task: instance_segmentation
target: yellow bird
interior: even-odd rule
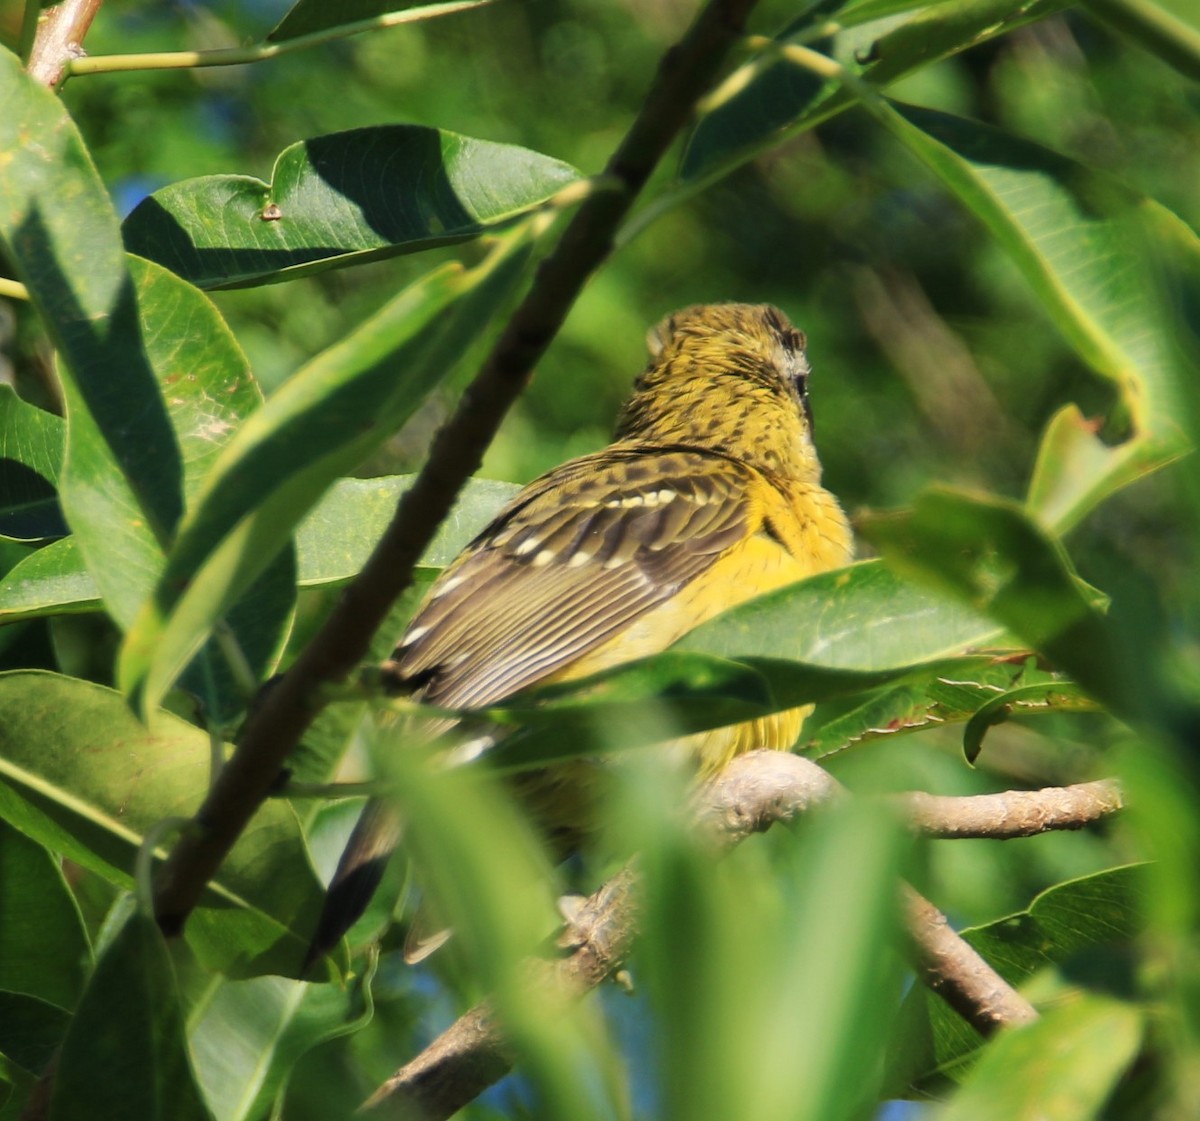
[[[732,303],[691,307],[666,318],[648,337],[651,359],[619,415],[613,442],[601,451],[566,462],[526,486],[438,578],[383,668],[395,691],[446,709],[492,706],[527,686],[579,677],[663,650],[697,625],[751,598],[851,560],[851,533],[837,500],[820,485],[821,469],[813,442],[805,338],[775,307]],[[370,802],[337,868],[313,942],[310,959],[332,947],[364,909],[399,838],[399,825],[384,802]],[[566,854],[586,831],[588,792],[580,790],[581,765],[576,761],[522,777],[517,789],[558,852]],[[738,754],[756,748],[790,748],[809,709],[798,708],[740,725],[699,733],[680,741],[695,759],[699,776],[713,773]]]

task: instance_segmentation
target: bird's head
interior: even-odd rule
[[[809,366],[805,350],[806,338],[774,306],[730,303],[692,306],[667,317],[648,333],[651,362],[639,377],[618,420],[617,439],[681,443],[713,449],[790,477],[819,477],[819,469],[812,443],[812,415],[808,400]]]

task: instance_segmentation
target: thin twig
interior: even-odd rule
[[[529,291],[448,422],[437,435],[425,466],[400,502],[395,517],[359,576],[350,584],[322,628],[286,674],[263,693],[248,719],[238,746],[197,815],[197,829],[181,837],[163,869],[156,900],[158,921],[165,933],[177,933],[211,877],[277,779],[280,770],[319,710],[321,687],[342,680],[366,656],[370,640],[397,596],[409,585],[414,566],[468,478],[477,469],[508,408],[518,397],[588,278],[611,251],[615,231],[739,37],[754,0],[709,0],[679,43],[668,51],[640,112],[605,171],[620,188],[589,194],[565,229],[562,238],[539,267]]]
[[[83,42],[94,18],[101,6],[103,0],[62,0],[62,2],[47,9],[40,15],[27,69],[33,78],[53,90],[65,79],[69,63],[83,53]],[[27,0],[31,5],[37,0]]]
[[[183,69],[251,64],[355,35],[460,12],[488,4],[494,0],[448,0],[411,9],[390,12],[276,42],[264,42],[244,47],[219,48],[199,51],[156,52],[73,57],[67,67],[67,77],[104,73]]]
[[[778,821],[787,821],[846,793],[839,783],[815,763],[784,752],[760,751],[740,756],[698,793],[694,809],[699,825],[720,851]],[[362,1108],[397,1105],[428,1121],[450,1117],[508,1071],[512,1061],[489,1004],[476,1006],[383,1084]],[[907,884],[901,884],[901,907],[911,945],[910,957],[921,979],[983,1035],[1036,1020],[1036,1010],[954,931],[942,913]],[[989,807],[1008,813],[1004,799],[1017,799],[1023,812],[997,824],[990,837],[1029,835],[1027,823],[1039,817],[1044,829],[1075,829],[1118,811],[1122,805],[1118,786],[1110,780],[1071,787],[958,798],[900,795],[898,806],[913,813],[913,827],[936,838],[983,834],[959,832],[962,822],[972,820]],[[530,966],[577,992],[586,991],[617,970],[630,947],[637,925],[636,877],[629,867],[594,894],[572,918],[570,955],[561,961]],[[1063,807],[1075,804],[1079,817],[1071,820]]]

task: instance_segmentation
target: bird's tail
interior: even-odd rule
[[[381,880],[389,858],[399,844],[402,834],[402,824],[394,807],[385,799],[371,799],[367,803],[346,845],[328,889],[320,917],[312,937],[301,973],[302,977],[318,959],[335,947],[341,938],[365,911]]]

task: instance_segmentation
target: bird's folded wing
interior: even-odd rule
[[[397,647],[389,671],[426,701],[448,707],[473,707],[493,703],[560,670],[613,637],[710,568],[718,558],[759,531],[762,517],[754,491],[770,484],[755,470],[717,454],[684,449],[668,451],[611,448],[564,465],[528,486],[441,576]]]

